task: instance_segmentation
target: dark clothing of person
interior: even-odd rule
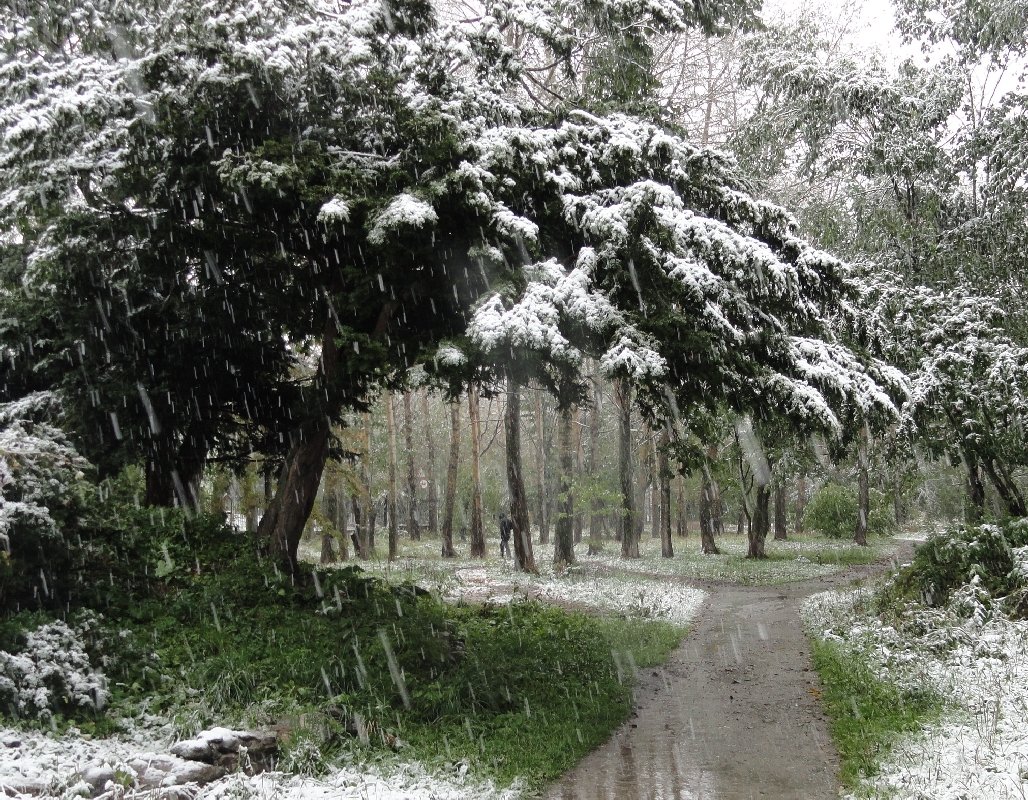
[[[501,557],[507,557],[511,555],[510,546],[510,539],[514,530],[513,522],[508,518],[505,517],[500,519],[500,537],[501,541],[500,545],[501,553]]]

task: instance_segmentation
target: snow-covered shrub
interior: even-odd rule
[[[975,526],[958,526],[933,535],[917,550],[912,563],[903,569],[887,583],[880,594],[880,607],[885,608],[903,600],[915,600],[936,607],[949,606],[955,613],[966,618],[985,617],[998,604],[1007,615],[1024,618],[1028,609],[1028,520],[1014,520],[999,524],[986,524]]]
[[[85,710],[101,712],[109,699],[107,678],[90,663],[85,640],[100,622],[96,616],[87,616],[73,627],[62,621],[47,623],[23,634],[23,641],[15,653],[0,649],[0,708],[5,707],[11,715],[31,719],[48,720],[55,714],[68,714]]]
[[[64,527],[73,516],[77,497],[76,487],[81,485],[90,466],[76,451],[63,432],[50,422],[59,412],[59,400],[53,392],[38,392],[14,402],[0,405],[0,598],[8,603],[46,600],[51,594],[52,581],[48,576],[60,570],[69,557]]]

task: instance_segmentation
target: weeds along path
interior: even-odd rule
[[[544,794],[548,800],[692,800],[749,800],[754,797],[781,800],[815,800],[838,797],[838,759],[818,698],[821,691],[799,615],[804,598],[815,592],[836,588],[886,570],[891,560],[788,586],[754,587],[703,585],[709,596],[688,637],[663,668],[642,673],[636,687],[634,716],[614,736]],[[906,547],[897,555],[906,561]]]

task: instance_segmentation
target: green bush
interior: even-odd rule
[[[1024,601],[1028,588],[1028,568],[1025,557],[1017,552],[1028,545],[1028,520],[1021,519],[999,524],[985,524],[977,526],[958,526],[932,536],[916,550],[912,563],[899,571],[883,589],[878,598],[879,608],[885,610],[905,601],[917,601],[933,606],[944,605],[955,591],[975,581],[990,597],[1005,600],[1007,613],[1024,619],[1028,606]]]
[[[818,489],[805,508],[803,518],[804,529],[818,532],[830,538],[849,538],[854,535],[858,517],[858,500],[856,490],[850,487],[828,482]],[[884,497],[880,492],[872,491],[870,498],[870,514],[868,520],[868,535],[889,535],[895,531],[895,522]]]

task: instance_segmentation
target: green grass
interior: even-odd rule
[[[526,601],[503,606],[454,606],[410,585],[395,585],[353,567],[319,573],[318,584],[292,588],[268,563],[237,554],[230,560],[199,552],[200,571],[181,569],[155,585],[154,596],[104,610],[112,641],[118,641],[118,664],[107,671],[116,692],[112,718],[142,708],[174,719],[182,737],[214,724],[282,727],[293,732],[282,763],[315,771],[342,751],[357,759],[389,760],[398,741],[406,744],[396,757],[443,768],[460,760],[469,763],[472,776],[506,785],[519,776],[530,789],[558,777],[610,734],[631,713],[632,668],[659,665],[680,641],[685,630],[661,622],[602,618]],[[130,629],[128,638],[113,632]]]
[[[940,702],[930,695],[906,693],[895,686],[880,680],[860,657],[838,644],[813,638],[812,643],[814,664],[819,674],[823,690],[822,700],[831,722],[831,730],[840,755],[841,765],[840,780],[845,788],[855,789],[863,776],[876,775],[880,762],[900,734],[916,731],[937,717],[940,710]]]

